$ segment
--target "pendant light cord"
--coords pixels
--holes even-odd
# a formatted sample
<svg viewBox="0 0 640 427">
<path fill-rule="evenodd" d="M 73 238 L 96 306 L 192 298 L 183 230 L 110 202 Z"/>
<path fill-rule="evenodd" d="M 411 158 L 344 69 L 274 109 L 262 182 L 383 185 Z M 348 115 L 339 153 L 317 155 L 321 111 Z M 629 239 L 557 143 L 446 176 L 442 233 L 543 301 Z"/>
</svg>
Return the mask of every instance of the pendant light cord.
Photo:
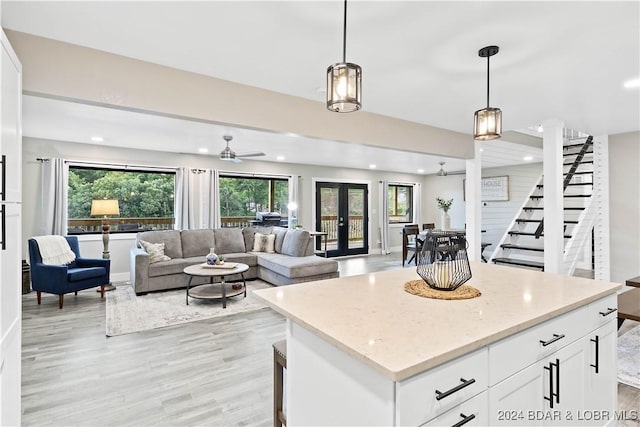
<svg viewBox="0 0 640 427">
<path fill-rule="evenodd" d="M 346 42 L 347 22 L 347 0 L 345 0 L 344 3 L 344 13 L 343 34 L 343 63 L 346 63 Z"/>
<path fill-rule="evenodd" d="M 489 92 L 490 94 L 489 87 L 489 79 L 490 67 L 489 65 L 490 57 L 488 54 L 487 59 L 487 109 L 488 109 L 490 104 L 489 101 Z"/>
</svg>

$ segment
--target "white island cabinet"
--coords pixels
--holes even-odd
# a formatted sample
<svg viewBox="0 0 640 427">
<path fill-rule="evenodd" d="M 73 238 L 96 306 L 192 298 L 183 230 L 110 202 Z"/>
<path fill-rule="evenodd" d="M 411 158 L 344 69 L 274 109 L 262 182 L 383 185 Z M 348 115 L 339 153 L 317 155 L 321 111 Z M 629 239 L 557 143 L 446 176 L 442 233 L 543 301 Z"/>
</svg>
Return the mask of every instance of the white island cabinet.
<svg viewBox="0 0 640 427">
<path fill-rule="evenodd" d="M 616 407 L 616 340 L 615 317 L 617 284 L 478 263 L 472 263 L 473 278 L 467 283 L 483 292 L 480 297 L 467 300 L 437 300 L 418 297 L 404 292 L 403 283 L 419 278 L 413 269 L 395 270 L 256 291 L 256 295 L 287 317 L 287 353 L 286 412 L 288 425 L 396 425 L 400 426 L 443 425 L 606 425 L 608 420 L 591 416 L 595 412 L 613 418 Z"/>
</svg>

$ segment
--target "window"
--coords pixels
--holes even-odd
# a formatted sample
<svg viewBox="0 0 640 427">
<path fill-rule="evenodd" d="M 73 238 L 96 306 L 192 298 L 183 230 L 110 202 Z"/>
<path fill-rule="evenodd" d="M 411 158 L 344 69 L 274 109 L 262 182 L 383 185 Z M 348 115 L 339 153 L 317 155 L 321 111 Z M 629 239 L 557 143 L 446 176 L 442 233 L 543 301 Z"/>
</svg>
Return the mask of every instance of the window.
<svg viewBox="0 0 640 427">
<path fill-rule="evenodd" d="M 413 186 L 407 185 L 402 185 L 390 184 L 388 187 L 388 205 L 389 223 L 409 223 L 413 222 Z"/>
<path fill-rule="evenodd" d="M 220 211 L 222 227 L 230 227 L 247 226 L 256 220 L 256 212 L 278 212 L 285 223 L 288 217 L 288 179 L 282 178 L 248 177 L 243 176 L 221 175 L 219 180 L 220 194 Z"/>
<path fill-rule="evenodd" d="M 91 205 L 93 199 L 118 199 L 120 215 L 110 217 L 111 233 L 136 232 L 154 229 L 172 229 L 174 222 L 174 206 L 175 172 L 107 168 L 90 166 L 74 166 L 70 165 L 68 183 L 68 234 L 101 233 L 102 218 L 91 217 Z"/>
</svg>

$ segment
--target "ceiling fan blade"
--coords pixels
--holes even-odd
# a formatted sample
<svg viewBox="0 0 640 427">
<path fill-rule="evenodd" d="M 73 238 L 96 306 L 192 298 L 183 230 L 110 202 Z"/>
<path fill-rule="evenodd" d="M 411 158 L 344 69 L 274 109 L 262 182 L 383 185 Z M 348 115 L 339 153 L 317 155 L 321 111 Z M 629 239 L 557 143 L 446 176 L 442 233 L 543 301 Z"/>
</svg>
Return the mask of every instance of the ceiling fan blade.
<svg viewBox="0 0 640 427">
<path fill-rule="evenodd" d="M 265 156 L 265 153 L 261 152 L 250 152 L 248 153 L 236 153 L 236 157 L 252 157 Z"/>
</svg>

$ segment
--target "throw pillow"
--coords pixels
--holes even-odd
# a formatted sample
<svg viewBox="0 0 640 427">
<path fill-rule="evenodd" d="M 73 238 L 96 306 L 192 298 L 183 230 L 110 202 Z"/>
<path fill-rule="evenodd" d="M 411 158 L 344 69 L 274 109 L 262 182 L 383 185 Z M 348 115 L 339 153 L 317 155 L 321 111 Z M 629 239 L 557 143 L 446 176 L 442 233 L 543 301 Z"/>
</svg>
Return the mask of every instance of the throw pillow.
<svg viewBox="0 0 640 427">
<path fill-rule="evenodd" d="M 260 252 L 275 253 L 275 234 L 267 234 L 267 235 L 259 233 L 255 233 L 254 239 L 254 243 L 253 252 Z"/>
<path fill-rule="evenodd" d="M 162 261 L 167 261 L 171 259 L 170 257 L 164 254 L 165 247 L 165 243 L 152 243 L 141 240 L 139 242 L 148 254 L 150 263 L 154 263 Z"/>
</svg>

